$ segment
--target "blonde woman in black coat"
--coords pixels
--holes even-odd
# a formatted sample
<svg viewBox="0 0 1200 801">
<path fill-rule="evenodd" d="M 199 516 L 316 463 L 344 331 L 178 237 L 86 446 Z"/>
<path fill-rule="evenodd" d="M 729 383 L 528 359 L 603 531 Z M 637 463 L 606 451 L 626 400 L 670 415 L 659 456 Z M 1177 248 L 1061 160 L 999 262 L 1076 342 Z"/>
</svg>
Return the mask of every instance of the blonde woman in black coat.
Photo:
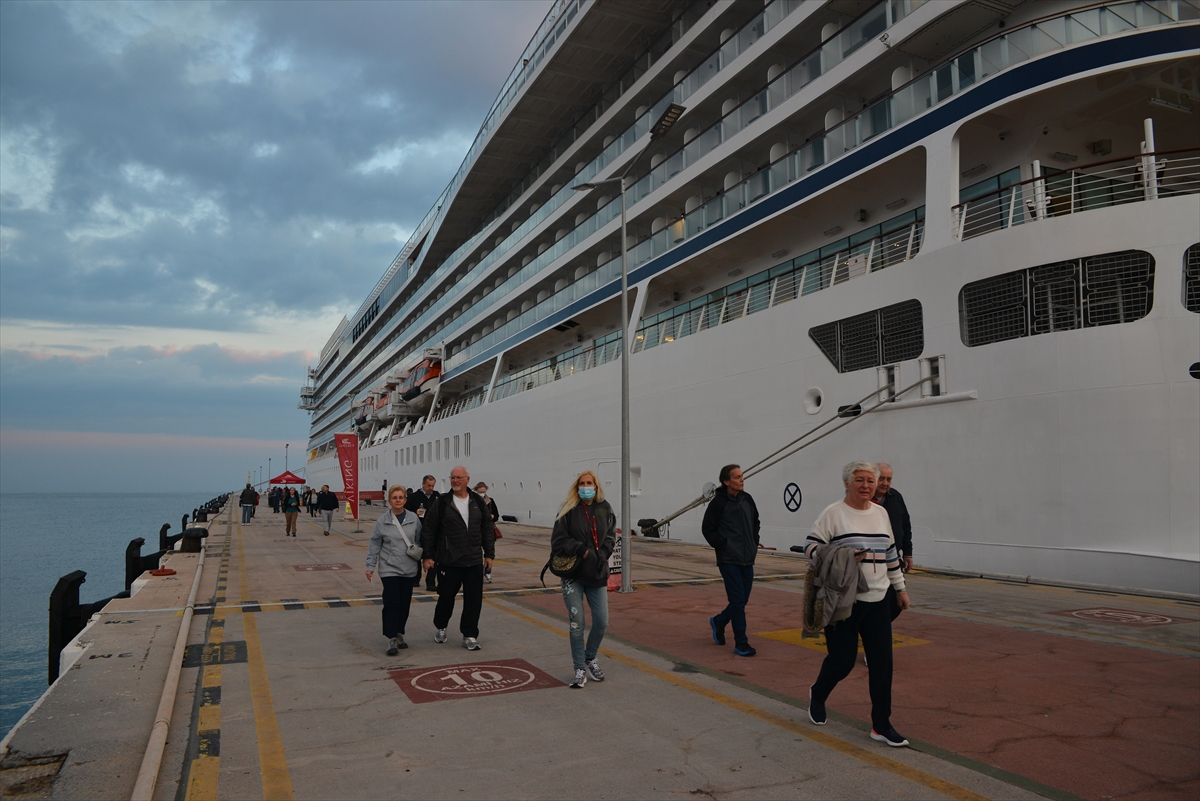
<svg viewBox="0 0 1200 801">
<path fill-rule="evenodd" d="M 597 654 L 608 624 L 607 590 L 608 560 L 615 545 L 615 516 L 611 507 L 605 499 L 596 474 L 587 469 L 574 480 L 553 527 L 551 546 L 552 555 L 577 556 L 581 566 L 574 578 L 561 580 L 563 595 L 569 616 L 569 635 L 575 674 L 570 688 L 579 689 L 585 685 L 589 674 L 594 681 L 604 681 L 605 675 L 597 662 Z M 583 605 L 585 598 L 591 611 L 592 625 L 585 644 L 584 630 L 585 622 Z"/>
</svg>

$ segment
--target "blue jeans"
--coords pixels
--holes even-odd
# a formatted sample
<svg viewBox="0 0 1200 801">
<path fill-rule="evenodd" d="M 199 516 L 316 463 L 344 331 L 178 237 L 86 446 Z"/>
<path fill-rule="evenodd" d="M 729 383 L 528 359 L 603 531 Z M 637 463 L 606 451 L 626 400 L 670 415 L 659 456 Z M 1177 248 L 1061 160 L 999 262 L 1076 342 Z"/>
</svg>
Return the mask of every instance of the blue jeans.
<svg viewBox="0 0 1200 801">
<path fill-rule="evenodd" d="M 596 658 L 608 624 L 607 587 L 586 587 L 578 582 L 564 579 L 562 583 L 563 595 L 569 618 L 569 634 L 573 663 L 576 670 L 584 669 L 586 664 Z M 585 595 L 591 611 L 592 625 L 588 635 L 585 650 L 584 633 L 585 622 L 583 604 Z"/>
<path fill-rule="evenodd" d="M 253 508 L 255 507 L 248 505 L 241 506 L 242 514 L 242 524 L 249 524 L 252 516 Z"/>
<path fill-rule="evenodd" d="M 719 569 L 723 578 L 728 601 L 727 607 L 714 617 L 717 627 L 722 630 L 728 623 L 732 623 L 734 634 L 735 645 L 740 646 L 748 643 L 746 628 L 745 608 L 751 595 L 754 573 L 753 565 L 741 565 L 721 564 Z"/>
</svg>

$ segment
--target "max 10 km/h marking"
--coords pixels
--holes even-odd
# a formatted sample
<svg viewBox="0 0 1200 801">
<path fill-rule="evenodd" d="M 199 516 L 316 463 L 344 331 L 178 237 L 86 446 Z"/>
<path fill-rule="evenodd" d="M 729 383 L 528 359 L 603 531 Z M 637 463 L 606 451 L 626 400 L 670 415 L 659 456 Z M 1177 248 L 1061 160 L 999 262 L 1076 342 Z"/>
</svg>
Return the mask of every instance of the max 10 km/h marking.
<svg viewBox="0 0 1200 801">
<path fill-rule="evenodd" d="M 390 671 L 389 675 L 413 703 L 424 703 L 436 701 L 560 687 L 565 685 L 521 658 L 488 662 Z"/>
<path fill-rule="evenodd" d="M 1058 611 L 1051 614 L 1084 620 L 1130 626 L 1151 626 L 1193 621 L 1169 617 L 1161 614 L 1102 607 L 1083 609 Z"/>
</svg>

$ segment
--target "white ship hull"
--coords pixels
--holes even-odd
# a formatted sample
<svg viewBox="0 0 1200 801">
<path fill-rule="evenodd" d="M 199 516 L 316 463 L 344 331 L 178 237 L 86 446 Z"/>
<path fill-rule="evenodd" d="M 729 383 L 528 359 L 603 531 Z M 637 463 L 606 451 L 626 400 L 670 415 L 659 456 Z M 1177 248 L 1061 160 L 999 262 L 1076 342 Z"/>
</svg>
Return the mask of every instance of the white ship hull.
<svg viewBox="0 0 1200 801">
<path fill-rule="evenodd" d="M 881 387 L 879 368 L 839 372 L 810 336 L 813 327 L 914 299 L 920 302 L 924 343 L 914 358 L 888 362 L 899 389 L 915 383 L 937 363 L 941 384 L 918 388 L 868 414 L 836 421 L 848 424 L 747 481 L 762 516 L 764 545 L 781 549 L 802 543 L 820 509 L 841 497 L 840 466 L 855 459 L 890 462 L 912 516 L 915 563 L 928 567 L 1200 595 L 1200 380 L 1188 373 L 1200 359 L 1200 316 L 1182 301 L 1185 252 L 1200 241 L 1200 195 L 1194 190 L 1137 202 L 1037 219 L 967 239 L 951 211 L 973 161 L 1019 166 L 1028 178 L 1027 148 L 1009 154 L 991 138 L 1000 118 L 1036 147 L 1042 104 L 1098 75 L 1176 62 L 1174 53 L 1078 71 L 982 105 L 873 162 L 659 268 L 655 259 L 630 274 L 637 292 L 633 328 L 671 300 L 681 281 L 717 286 L 776 265 L 782 250 L 794 255 L 819 244 L 831 209 L 863 206 L 872 221 L 888 216 L 882 205 L 898 196 L 925 209 L 924 238 L 909 259 L 780 304 L 773 294 L 768 307 L 630 355 L 632 445 L 630 518 L 663 518 L 694 500 L 725 463 L 751 465 Z M 423 421 L 415 432 L 360 449 L 360 486 L 417 485 L 428 472 L 445 488 L 451 466 L 464 464 L 474 480 L 485 480 L 502 513 L 529 523 L 549 526 L 574 476 L 585 467 L 598 471 L 609 500 L 620 510 L 620 365 L 615 359 L 503 394 L 496 388 L 521 371 L 513 361 L 564 348 L 571 334 L 549 326 L 572 315 L 593 332 L 618 309 L 611 294 L 550 319 L 524 343 L 515 338 L 466 361 L 449 360 L 440 407 L 480 374 L 490 400 Z M 1154 260 L 1150 311 L 1132 321 L 1033 335 L 967 347 L 959 293 L 972 282 L 1030 268 L 1126 251 L 1143 251 Z M 309 484 L 342 485 L 334 455 L 324 451 L 308 462 Z M 672 521 L 668 536 L 700 543 L 701 506 Z M 327 434 L 314 424 L 314 447 Z"/>
</svg>

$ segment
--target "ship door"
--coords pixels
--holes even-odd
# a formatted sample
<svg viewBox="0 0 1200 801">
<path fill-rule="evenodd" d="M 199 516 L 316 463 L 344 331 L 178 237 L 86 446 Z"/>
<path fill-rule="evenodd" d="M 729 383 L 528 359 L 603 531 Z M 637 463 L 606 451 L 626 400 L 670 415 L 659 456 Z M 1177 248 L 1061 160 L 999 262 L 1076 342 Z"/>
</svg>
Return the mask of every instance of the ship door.
<svg viewBox="0 0 1200 801">
<path fill-rule="evenodd" d="M 619 520 L 621 514 L 620 503 L 620 461 L 603 461 L 598 463 L 597 470 L 599 480 L 605 494 L 605 498 L 612 507 L 615 514 Z"/>
</svg>

